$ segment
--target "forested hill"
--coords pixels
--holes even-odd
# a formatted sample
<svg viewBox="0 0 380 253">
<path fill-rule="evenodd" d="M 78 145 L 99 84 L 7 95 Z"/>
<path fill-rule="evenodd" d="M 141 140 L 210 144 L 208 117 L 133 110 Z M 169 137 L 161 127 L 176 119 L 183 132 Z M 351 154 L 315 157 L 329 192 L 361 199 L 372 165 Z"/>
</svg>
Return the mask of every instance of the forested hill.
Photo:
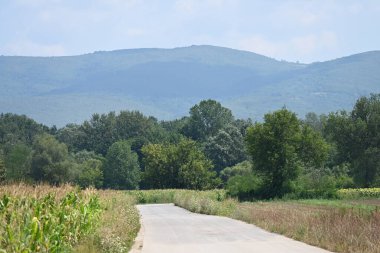
<svg viewBox="0 0 380 253">
<path fill-rule="evenodd" d="M 136 49 L 101 52 L 77 56 L 59 57 L 30 57 L 0 56 L 0 112 L 10 112 L 28 115 L 45 124 L 62 126 L 70 122 L 81 122 L 95 112 L 105 112 L 124 109 L 138 110 L 161 119 L 171 119 L 186 115 L 189 107 L 203 99 L 212 98 L 218 100 L 231 109 L 237 117 L 260 119 L 264 113 L 285 106 L 302 116 L 307 112 L 325 113 L 339 109 L 351 108 L 356 98 L 362 95 L 380 92 L 380 51 L 367 52 L 330 61 L 310 64 L 302 64 L 279 61 L 254 53 L 213 46 L 193 46 L 184 48 L 166 49 Z"/>
</svg>

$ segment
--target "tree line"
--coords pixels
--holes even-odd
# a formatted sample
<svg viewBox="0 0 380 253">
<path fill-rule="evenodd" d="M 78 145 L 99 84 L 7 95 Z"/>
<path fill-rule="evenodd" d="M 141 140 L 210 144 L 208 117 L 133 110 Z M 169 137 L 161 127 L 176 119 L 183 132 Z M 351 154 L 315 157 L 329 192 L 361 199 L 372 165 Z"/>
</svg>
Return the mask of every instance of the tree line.
<svg viewBox="0 0 380 253">
<path fill-rule="evenodd" d="M 358 99 L 351 112 L 345 111 L 334 112 L 327 115 L 320 115 L 310 112 L 302 120 L 293 112 L 285 108 L 266 114 L 261 122 L 253 122 L 249 119 L 236 119 L 230 110 L 214 100 L 204 100 L 192 107 L 188 116 L 176 120 L 160 121 L 153 117 L 148 117 L 137 111 L 122 111 L 118 113 L 96 114 L 81 124 L 69 124 L 62 128 L 44 126 L 25 116 L 7 113 L 0 115 L 0 182 L 26 181 L 31 183 L 46 182 L 55 185 L 66 183 L 73 183 L 83 187 L 93 186 L 98 188 L 129 189 L 171 188 L 206 189 L 225 187 L 231 195 L 244 199 L 283 197 L 314 197 L 318 196 L 333 197 L 336 189 L 351 187 L 367 187 L 380 186 L 380 93 Z"/>
</svg>

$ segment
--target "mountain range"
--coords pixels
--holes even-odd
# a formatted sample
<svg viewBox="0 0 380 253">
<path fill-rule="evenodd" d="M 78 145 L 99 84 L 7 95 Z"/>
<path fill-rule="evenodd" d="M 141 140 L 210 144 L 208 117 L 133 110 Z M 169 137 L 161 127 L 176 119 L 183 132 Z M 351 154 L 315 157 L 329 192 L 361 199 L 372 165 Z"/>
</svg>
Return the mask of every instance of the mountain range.
<svg viewBox="0 0 380 253">
<path fill-rule="evenodd" d="M 286 106 L 302 117 L 308 112 L 324 113 L 344 109 L 351 109 L 357 98 L 372 93 L 380 93 L 380 51 L 365 52 L 329 61 L 304 64 L 281 61 L 250 52 L 214 46 L 191 46 L 171 49 L 132 49 L 109 51 L 100 51 L 89 54 L 74 56 L 48 57 L 0 56 L 0 112 L 9 112 L 27 115 L 44 124 L 61 127 L 68 123 L 79 123 L 90 118 L 92 114 L 123 110 L 137 110 L 162 120 L 178 118 L 187 115 L 190 107 L 202 100 L 210 98 L 220 101 L 222 105 L 231 109 L 237 118 L 250 118 L 261 121 L 263 114 Z"/>
</svg>

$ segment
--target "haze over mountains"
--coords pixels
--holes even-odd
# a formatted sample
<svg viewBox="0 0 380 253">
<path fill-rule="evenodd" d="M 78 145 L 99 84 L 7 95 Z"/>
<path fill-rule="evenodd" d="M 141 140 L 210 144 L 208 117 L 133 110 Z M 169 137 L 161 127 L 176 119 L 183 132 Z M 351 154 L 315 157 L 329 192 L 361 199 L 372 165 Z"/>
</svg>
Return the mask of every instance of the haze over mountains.
<svg viewBox="0 0 380 253">
<path fill-rule="evenodd" d="M 310 64 L 302 64 L 279 61 L 254 53 L 213 46 L 192 46 L 183 48 L 167 49 L 133 49 L 102 52 L 76 56 L 54 57 L 34 57 L 0 56 L 0 111 L 25 114 L 42 123 L 60 126 L 74 122 L 78 123 L 90 118 L 91 114 L 122 110 L 141 110 L 144 114 L 154 116 L 160 119 L 172 119 L 187 115 L 190 107 L 201 100 L 210 98 L 218 100 L 225 106 L 231 109 L 236 117 L 258 120 L 266 113 L 286 106 L 302 117 L 308 112 L 326 113 L 342 109 L 350 109 L 359 96 L 380 92 L 380 51 L 367 52 L 329 61 Z"/>
</svg>

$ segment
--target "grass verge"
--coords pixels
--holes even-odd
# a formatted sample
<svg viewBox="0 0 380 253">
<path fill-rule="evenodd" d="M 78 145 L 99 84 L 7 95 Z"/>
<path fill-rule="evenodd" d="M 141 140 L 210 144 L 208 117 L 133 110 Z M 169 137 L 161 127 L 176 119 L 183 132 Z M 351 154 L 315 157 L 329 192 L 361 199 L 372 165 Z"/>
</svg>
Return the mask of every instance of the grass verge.
<svg viewBox="0 0 380 253">
<path fill-rule="evenodd" d="M 98 191 L 101 205 L 103 209 L 99 225 L 95 232 L 92 235 L 85 238 L 74 248 L 73 252 L 78 253 L 94 253 L 98 252 L 117 253 L 125 253 L 129 251 L 140 228 L 138 209 L 134 206 L 136 202 L 134 197 L 126 194 L 122 191 L 104 190 L 106 191 Z"/>
</svg>

